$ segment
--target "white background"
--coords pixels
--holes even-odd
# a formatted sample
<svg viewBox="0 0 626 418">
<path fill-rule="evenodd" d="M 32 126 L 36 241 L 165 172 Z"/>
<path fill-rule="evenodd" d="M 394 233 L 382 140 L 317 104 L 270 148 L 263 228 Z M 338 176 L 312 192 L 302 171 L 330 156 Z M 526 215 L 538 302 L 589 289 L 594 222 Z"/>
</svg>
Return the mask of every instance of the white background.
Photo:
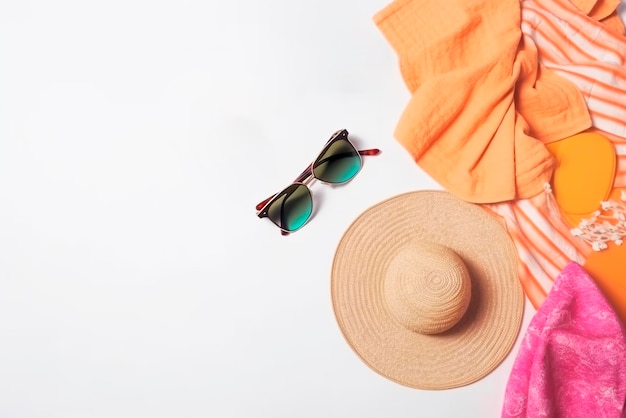
<svg viewBox="0 0 626 418">
<path fill-rule="evenodd" d="M 444 391 L 423 391 L 399 386 L 368 369 L 345 342 L 333 316 L 329 287 L 331 261 L 339 239 L 354 218 L 372 204 L 405 191 L 437 188 L 393 138 L 394 126 L 409 97 L 400 75 L 397 58 L 371 19 L 388 2 L 384 0 L 342 2 L 173 0 L 45 1 L 0 1 L 0 418 L 187 417 L 498 417 L 513 355 L 484 380 L 463 388 Z M 315 156 L 332 132 L 345 127 L 360 148 L 381 147 L 382 155 L 366 158 L 362 172 L 349 184 L 338 187 L 313 184 L 316 215 L 301 231 L 284 238 L 269 221 L 255 217 L 255 204 L 288 184 Z M 526 304 L 525 324 L 533 312 Z"/>
</svg>

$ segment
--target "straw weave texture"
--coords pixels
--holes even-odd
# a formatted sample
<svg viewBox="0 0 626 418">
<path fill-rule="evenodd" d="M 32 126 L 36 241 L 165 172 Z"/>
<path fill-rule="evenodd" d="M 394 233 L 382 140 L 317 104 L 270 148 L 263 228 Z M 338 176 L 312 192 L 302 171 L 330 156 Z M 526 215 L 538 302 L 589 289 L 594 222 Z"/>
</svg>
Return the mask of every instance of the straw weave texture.
<svg viewBox="0 0 626 418">
<path fill-rule="evenodd" d="M 376 372 L 395 382 L 411 387 L 425 389 L 445 389 L 467 385 L 480 379 L 496 368 L 510 351 L 519 332 L 523 311 L 524 296 L 517 275 L 517 258 L 514 246 L 507 232 L 494 216 L 478 206 L 461 200 L 444 191 L 419 191 L 399 195 L 373 206 L 356 219 L 343 236 L 337 248 L 332 268 L 331 291 L 336 320 L 348 343 L 363 361 Z"/>
</svg>

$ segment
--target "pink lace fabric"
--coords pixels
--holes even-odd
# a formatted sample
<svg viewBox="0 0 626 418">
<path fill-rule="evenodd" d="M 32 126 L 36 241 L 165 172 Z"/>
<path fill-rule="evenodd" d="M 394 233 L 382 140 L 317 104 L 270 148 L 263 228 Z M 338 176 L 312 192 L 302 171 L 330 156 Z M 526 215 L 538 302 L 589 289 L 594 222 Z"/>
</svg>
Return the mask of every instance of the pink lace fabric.
<svg viewBox="0 0 626 418">
<path fill-rule="evenodd" d="M 626 418 L 626 334 L 616 314 L 594 282 L 577 262 L 570 262 L 556 278 L 554 285 L 543 304 L 530 322 L 516 358 L 506 388 L 502 417 Z"/>
</svg>

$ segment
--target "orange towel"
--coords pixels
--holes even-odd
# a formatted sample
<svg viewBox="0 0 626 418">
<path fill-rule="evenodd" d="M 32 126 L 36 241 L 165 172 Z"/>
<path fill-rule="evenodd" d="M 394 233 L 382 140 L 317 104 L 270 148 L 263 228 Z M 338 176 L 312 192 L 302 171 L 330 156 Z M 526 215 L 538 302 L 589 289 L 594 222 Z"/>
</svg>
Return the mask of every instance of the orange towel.
<svg viewBox="0 0 626 418">
<path fill-rule="evenodd" d="M 520 25 L 520 6 L 518 0 L 395 0 L 375 15 L 374 20 L 399 57 L 401 72 L 412 96 L 396 127 L 395 136 L 413 157 L 417 164 L 450 192 L 465 200 L 479 203 L 496 202 L 538 195 L 552 175 L 552 159 L 544 144 L 582 131 L 591 125 L 586 105 L 580 93 L 573 84 L 539 66 L 533 43 L 522 40 Z"/>
</svg>

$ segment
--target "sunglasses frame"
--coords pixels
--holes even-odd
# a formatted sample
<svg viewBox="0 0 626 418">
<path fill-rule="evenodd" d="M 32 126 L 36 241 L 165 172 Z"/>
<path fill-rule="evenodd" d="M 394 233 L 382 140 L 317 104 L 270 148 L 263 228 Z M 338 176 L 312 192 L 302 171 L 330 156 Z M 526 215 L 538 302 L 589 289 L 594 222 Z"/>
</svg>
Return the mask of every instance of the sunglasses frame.
<svg viewBox="0 0 626 418">
<path fill-rule="evenodd" d="M 257 215 L 260 218 L 269 217 L 269 209 L 274 201 L 278 198 L 282 196 L 283 192 L 293 185 L 298 184 L 305 186 L 312 198 L 312 194 L 309 185 L 315 178 L 325 184 L 344 184 L 350 182 L 360 171 L 362 167 L 362 156 L 367 155 L 376 155 L 380 153 L 380 149 L 374 149 L 358 150 L 348 138 L 348 132 L 345 128 L 335 132 L 326 143 L 323 148 L 316 157 L 298 177 L 287 186 L 277 193 L 267 198 L 256 205 Z M 347 180 L 343 182 L 328 182 L 316 177 L 313 171 L 313 166 L 318 160 L 328 149 L 334 143 L 340 140 L 346 140 L 354 150 L 359 158 L 361 163 L 357 172 Z M 308 223 L 311 217 L 310 214 L 306 221 L 299 227 L 293 230 L 287 230 L 278 225 L 272 220 L 272 223 L 280 229 L 282 235 L 287 235 L 298 230 Z"/>
</svg>

